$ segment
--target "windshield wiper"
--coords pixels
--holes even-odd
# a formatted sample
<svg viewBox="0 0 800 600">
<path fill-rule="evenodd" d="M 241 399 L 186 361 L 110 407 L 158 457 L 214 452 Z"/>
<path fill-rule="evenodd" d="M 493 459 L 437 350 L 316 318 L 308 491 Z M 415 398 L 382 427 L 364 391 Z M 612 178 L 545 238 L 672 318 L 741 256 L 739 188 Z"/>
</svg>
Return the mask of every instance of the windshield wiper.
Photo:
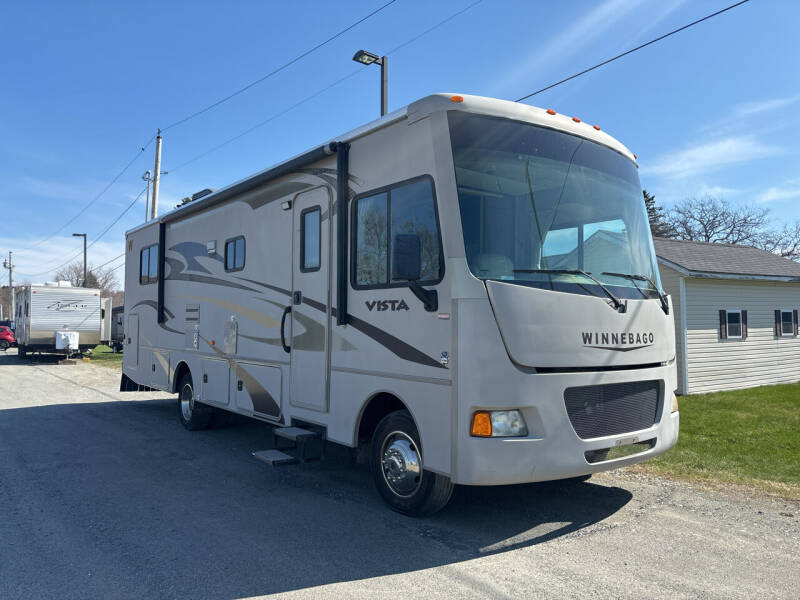
<svg viewBox="0 0 800 600">
<path fill-rule="evenodd" d="M 667 314 L 669 314 L 669 305 L 666 297 L 651 278 L 643 275 L 619 273 L 613 272 L 604 272 L 601 274 L 606 275 L 620 277 L 629 279 L 633 281 L 647 281 L 658 294 L 662 309 Z M 640 290 L 641 289 L 637 286 L 636 287 Z"/>
<path fill-rule="evenodd" d="M 621 302 L 606 286 L 590 274 L 589 273 L 579 269 L 513 269 L 513 272 L 518 273 L 540 273 L 563 274 L 581 275 L 591 280 L 600 287 L 605 294 L 610 298 L 613 303 L 613 307 L 620 312 L 625 312 L 626 305 Z"/>
</svg>

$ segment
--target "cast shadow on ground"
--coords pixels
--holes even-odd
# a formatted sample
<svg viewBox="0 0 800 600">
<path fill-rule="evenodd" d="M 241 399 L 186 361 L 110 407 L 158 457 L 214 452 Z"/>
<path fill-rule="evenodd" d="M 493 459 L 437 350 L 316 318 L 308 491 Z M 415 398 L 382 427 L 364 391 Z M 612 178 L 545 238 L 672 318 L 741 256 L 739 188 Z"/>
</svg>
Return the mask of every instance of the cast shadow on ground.
<svg viewBox="0 0 800 600">
<path fill-rule="evenodd" d="M 550 541 L 606 519 L 628 503 L 632 496 L 627 490 L 589 483 L 553 483 L 484 488 L 458 487 L 449 507 L 429 519 L 412 519 L 389 511 L 378 498 L 367 470 L 352 463 L 349 452 L 332 452 L 326 461 L 272 469 L 251 458 L 251 452 L 265 447 L 264 426 L 249 420 L 227 428 L 190 432 L 179 426 L 174 399 L 53 405 L 0 411 L 0 483 L 9 486 L 0 496 L 0 513 L 8 515 L 0 524 L 0 596 L 105 596 L 126 596 L 245 597 L 414 571 Z M 29 561 L 47 565 L 46 574 L 31 582 Z"/>
</svg>

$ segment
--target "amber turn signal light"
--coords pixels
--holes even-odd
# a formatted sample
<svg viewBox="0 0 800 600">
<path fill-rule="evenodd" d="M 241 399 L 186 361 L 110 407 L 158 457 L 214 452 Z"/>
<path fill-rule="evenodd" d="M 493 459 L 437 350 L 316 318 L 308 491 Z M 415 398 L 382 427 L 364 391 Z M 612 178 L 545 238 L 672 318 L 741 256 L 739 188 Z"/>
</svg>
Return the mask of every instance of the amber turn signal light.
<svg viewBox="0 0 800 600">
<path fill-rule="evenodd" d="M 478 437 L 492 437 L 492 430 L 491 417 L 489 411 L 476 411 L 473 416 L 471 430 L 471 435 Z"/>
<path fill-rule="evenodd" d="M 464 100 L 463 96 L 457 95 L 455 95 L 450 97 L 450 101 L 455 103 L 459 103 L 464 101 Z"/>
</svg>

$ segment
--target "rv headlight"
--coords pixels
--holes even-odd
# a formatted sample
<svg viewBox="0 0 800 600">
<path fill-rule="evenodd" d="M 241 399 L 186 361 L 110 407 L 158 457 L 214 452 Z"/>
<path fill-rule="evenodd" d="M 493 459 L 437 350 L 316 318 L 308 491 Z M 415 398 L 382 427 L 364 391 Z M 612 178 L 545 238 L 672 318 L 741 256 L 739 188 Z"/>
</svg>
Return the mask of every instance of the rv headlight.
<svg viewBox="0 0 800 600">
<path fill-rule="evenodd" d="M 519 410 L 502 410 L 498 411 L 478 411 L 474 413 L 472 421 L 471 431 L 471 435 L 477 437 L 518 437 L 527 436 L 528 432 L 524 418 Z"/>
<path fill-rule="evenodd" d="M 676 412 L 679 410 L 678 401 L 676 394 L 673 391 L 672 396 L 671 412 Z"/>
</svg>

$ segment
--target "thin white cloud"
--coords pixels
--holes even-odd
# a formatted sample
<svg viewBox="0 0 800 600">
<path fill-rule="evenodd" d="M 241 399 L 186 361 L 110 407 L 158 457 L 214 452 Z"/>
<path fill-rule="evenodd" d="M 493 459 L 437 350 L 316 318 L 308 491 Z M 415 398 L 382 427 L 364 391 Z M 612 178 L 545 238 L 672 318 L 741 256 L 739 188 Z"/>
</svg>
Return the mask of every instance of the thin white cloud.
<svg viewBox="0 0 800 600">
<path fill-rule="evenodd" d="M 628 0 L 606 0 L 573 24 L 550 38 L 538 47 L 536 51 L 505 73 L 494 87 L 505 88 L 511 84 L 530 80 L 532 75 L 537 76 L 552 70 L 555 65 L 563 64 L 567 59 L 579 53 L 587 46 L 601 36 L 639 6 L 641 2 Z"/>
<path fill-rule="evenodd" d="M 781 148 L 764 144 L 751 135 L 745 135 L 736 137 L 729 137 L 711 142 L 690 146 L 678 151 L 658 157 L 648 165 L 644 165 L 642 169 L 643 174 L 665 178 L 684 178 L 705 173 L 723 167 L 752 161 L 775 155 L 783 152 Z"/>
<path fill-rule="evenodd" d="M 698 190 L 698 195 L 703 196 L 722 197 L 735 194 L 739 192 L 739 190 L 719 185 L 710 185 L 702 184 Z"/>
<path fill-rule="evenodd" d="M 759 203 L 763 203 L 800 197 L 800 185 L 796 184 L 792 185 L 788 184 L 786 185 L 771 187 L 758 194 L 756 198 Z"/>
<path fill-rule="evenodd" d="M 779 98 L 775 98 L 744 102 L 733 105 L 725 116 L 720 119 L 715 120 L 700 127 L 700 131 L 709 131 L 714 130 L 723 131 L 730 130 L 733 126 L 741 123 L 749 119 L 754 118 L 789 107 L 800 101 L 800 94 L 797 95 Z"/>
</svg>

